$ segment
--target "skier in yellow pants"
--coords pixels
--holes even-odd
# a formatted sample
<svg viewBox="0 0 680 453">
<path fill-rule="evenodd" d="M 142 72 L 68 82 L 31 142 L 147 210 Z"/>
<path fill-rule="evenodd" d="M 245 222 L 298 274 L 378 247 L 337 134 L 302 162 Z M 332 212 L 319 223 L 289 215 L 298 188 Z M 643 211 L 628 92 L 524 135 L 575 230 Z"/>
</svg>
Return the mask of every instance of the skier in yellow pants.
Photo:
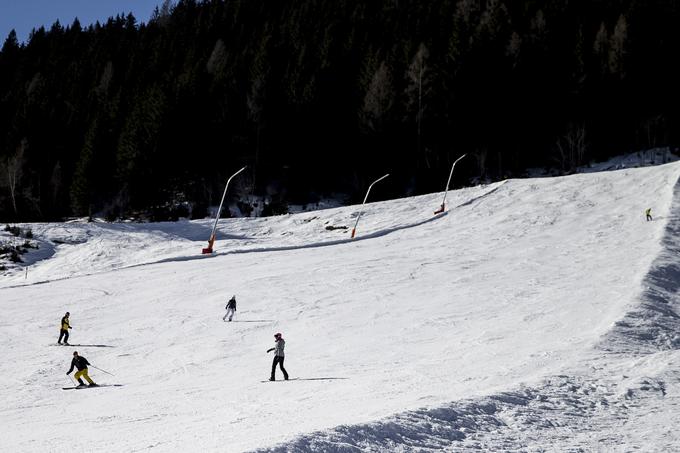
<svg viewBox="0 0 680 453">
<path fill-rule="evenodd" d="M 90 386 L 97 386 L 88 375 L 88 370 L 87 366 L 90 364 L 85 357 L 79 356 L 77 351 L 73 351 L 73 359 L 71 363 L 71 367 L 66 374 L 68 375 L 72 372 L 74 368 L 78 369 L 74 376 L 78 382 L 80 387 L 85 385 L 81 378 L 84 377 L 88 382 Z"/>
</svg>

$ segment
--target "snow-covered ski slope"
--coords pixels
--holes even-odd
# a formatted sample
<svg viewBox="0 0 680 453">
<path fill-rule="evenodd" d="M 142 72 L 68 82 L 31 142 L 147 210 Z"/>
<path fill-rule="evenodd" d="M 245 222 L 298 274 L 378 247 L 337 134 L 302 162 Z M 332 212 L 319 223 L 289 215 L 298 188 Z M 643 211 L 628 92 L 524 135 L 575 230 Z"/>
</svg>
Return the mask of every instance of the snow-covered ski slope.
<svg viewBox="0 0 680 453">
<path fill-rule="evenodd" d="M 0 340 L 2 344 L 0 407 L 1 444 L 5 451 L 86 451 L 90 452 L 175 451 L 435 451 L 440 450 L 661 451 L 680 450 L 680 371 L 679 336 L 680 162 L 663 166 L 541 179 L 513 180 L 450 192 L 447 215 L 432 217 L 442 197 L 438 194 L 366 205 L 354 242 L 346 229 L 326 230 L 327 226 L 351 228 L 358 206 L 273 218 L 223 220 L 215 256 L 200 256 L 211 226 L 210 220 L 169 224 L 47 224 L 30 226 L 43 245 L 28 270 L 0 277 Z M 71 312 L 71 344 L 94 365 L 115 375 L 89 370 L 97 383 L 123 386 L 64 392 L 73 347 L 54 346 L 63 312 Z M 265 353 L 278 331 L 286 338 L 286 368 L 295 381 L 268 383 L 272 356 Z M 234 293 L 238 300 L 237 322 L 223 323 L 224 305 Z M 654 222 L 645 222 L 644 209 L 653 207 Z"/>
</svg>

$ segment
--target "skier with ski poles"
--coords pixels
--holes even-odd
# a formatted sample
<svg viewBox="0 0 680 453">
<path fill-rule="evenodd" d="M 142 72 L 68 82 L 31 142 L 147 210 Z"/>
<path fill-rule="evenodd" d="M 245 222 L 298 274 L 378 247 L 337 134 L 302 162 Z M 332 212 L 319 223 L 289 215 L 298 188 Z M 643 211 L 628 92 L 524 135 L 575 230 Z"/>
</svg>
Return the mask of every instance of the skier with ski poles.
<svg viewBox="0 0 680 453">
<path fill-rule="evenodd" d="M 285 341 L 282 337 L 282 333 L 277 333 L 274 335 L 275 339 L 275 347 L 268 349 L 267 353 L 274 351 L 274 356 L 271 373 L 270 381 L 275 381 L 275 372 L 277 364 L 279 365 L 282 372 L 284 376 L 284 380 L 288 380 L 288 374 L 284 367 L 284 353 Z"/>
<path fill-rule="evenodd" d="M 236 311 L 236 302 L 235 295 L 233 295 L 231 299 L 230 299 L 225 307 L 227 311 L 224 317 L 223 316 L 223 321 L 226 321 L 228 317 L 228 321 L 232 321 L 232 319 Z"/>
<path fill-rule="evenodd" d="M 69 335 L 68 329 L 71 329 L 69 318 L 70 314 L 69 312 L 66 312 L 64 316 L 61 320 L 60 333 L 58 341 L 58 344 L 62 344 L 62 336 L 64 339 L 64 345 L 69 345 L 68 341 Z"/>
<path fill-rule="evenodd" d="M 646 221 L 652 221 L 653 219 L 651 215 L 651 208 L 645 209 Z"/>
<path fill-rule="evenodd" d="M 74 376 L 77 381 L 78 381 L 79 385 L 78 387 L 82 387 L 86 385 L 85 384 L 80 377 L 84 377 L 88 382 L 90 386 L 99 386 L 88 376 L 88 365 L 91 365 L 85 357 L 79 356 L 77 351 L 74 351 L 70 369 L 66 374 L 70 375 L 74 368 L 78 369 Z"/>
</svg>

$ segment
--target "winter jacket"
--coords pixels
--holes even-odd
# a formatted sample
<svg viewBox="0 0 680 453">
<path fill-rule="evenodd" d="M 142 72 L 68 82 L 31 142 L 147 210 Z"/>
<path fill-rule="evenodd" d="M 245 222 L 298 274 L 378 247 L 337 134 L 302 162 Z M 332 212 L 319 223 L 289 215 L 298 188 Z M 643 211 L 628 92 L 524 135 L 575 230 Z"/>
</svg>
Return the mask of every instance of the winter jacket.
<svg viewBox="0 0 680 453">
<path fill-rule="evenodd" d="M 70 369 L 69 369 L 68 373 L 71 373 L 73 371 L 74 367 L 76 368 L 80 371 L 84 369 L 87 369 L 87 366 L 90 365 L 86 358 L 81 356 L 77 356 L 72 360 Z"/>
<path fill-rule="evenodd" d="M 62 318 L 61 323 L 61 330 L 66 330 L 70 328 L 69 320 L 66 316 Z"/>
<path fill-rule="evenodd" d="M 283 338 L 279 338 L 276 342 L 274 349 L 275 356 L 282 357 L 284 357 L 284 352 L 285 342 Z"/>
<path fill-rule="evenodd" d="M 228 310 L 229 309 L 233 309 L 235 312 L 236 308 L 236 300 L 232 298 L 232 300 L 231 298 L 225 308 Z"/>
</svg>

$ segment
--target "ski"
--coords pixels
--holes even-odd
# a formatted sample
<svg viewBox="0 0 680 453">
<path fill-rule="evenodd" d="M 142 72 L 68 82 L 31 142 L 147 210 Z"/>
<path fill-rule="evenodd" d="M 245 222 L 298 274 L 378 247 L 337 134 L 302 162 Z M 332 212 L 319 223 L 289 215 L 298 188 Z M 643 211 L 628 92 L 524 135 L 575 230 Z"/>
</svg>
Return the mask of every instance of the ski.
<svg viewBox="0 0 680 453">
<path fill-rule="evenodd" d="M 283 382 L 290 381 L 299 380 L 299 378 L 290 378 L 286 380 L 284 379 L 282 379 L 273 381 L 269 380 L 261 381 L 262 383 L 273 382 Z"/>
<path fill-rule="evenodd" d="M 47 346 L 57 346 L 84 347 L 91 347 L 106 348 L 110 348 L 115 347 L 110 345 L 96 344 L 50 344 Z"/>
<path fill-rule="evenodd" d="M 121 387 L 124 385 L 122 384 L 103 384 L 99 385 L 100 384 L 93 386 L 86 385 L 84 386 L 64 387 L 63 386 L 62 390 L 78 390 L 95 388 L 106 387 Z"/>
</svg>

